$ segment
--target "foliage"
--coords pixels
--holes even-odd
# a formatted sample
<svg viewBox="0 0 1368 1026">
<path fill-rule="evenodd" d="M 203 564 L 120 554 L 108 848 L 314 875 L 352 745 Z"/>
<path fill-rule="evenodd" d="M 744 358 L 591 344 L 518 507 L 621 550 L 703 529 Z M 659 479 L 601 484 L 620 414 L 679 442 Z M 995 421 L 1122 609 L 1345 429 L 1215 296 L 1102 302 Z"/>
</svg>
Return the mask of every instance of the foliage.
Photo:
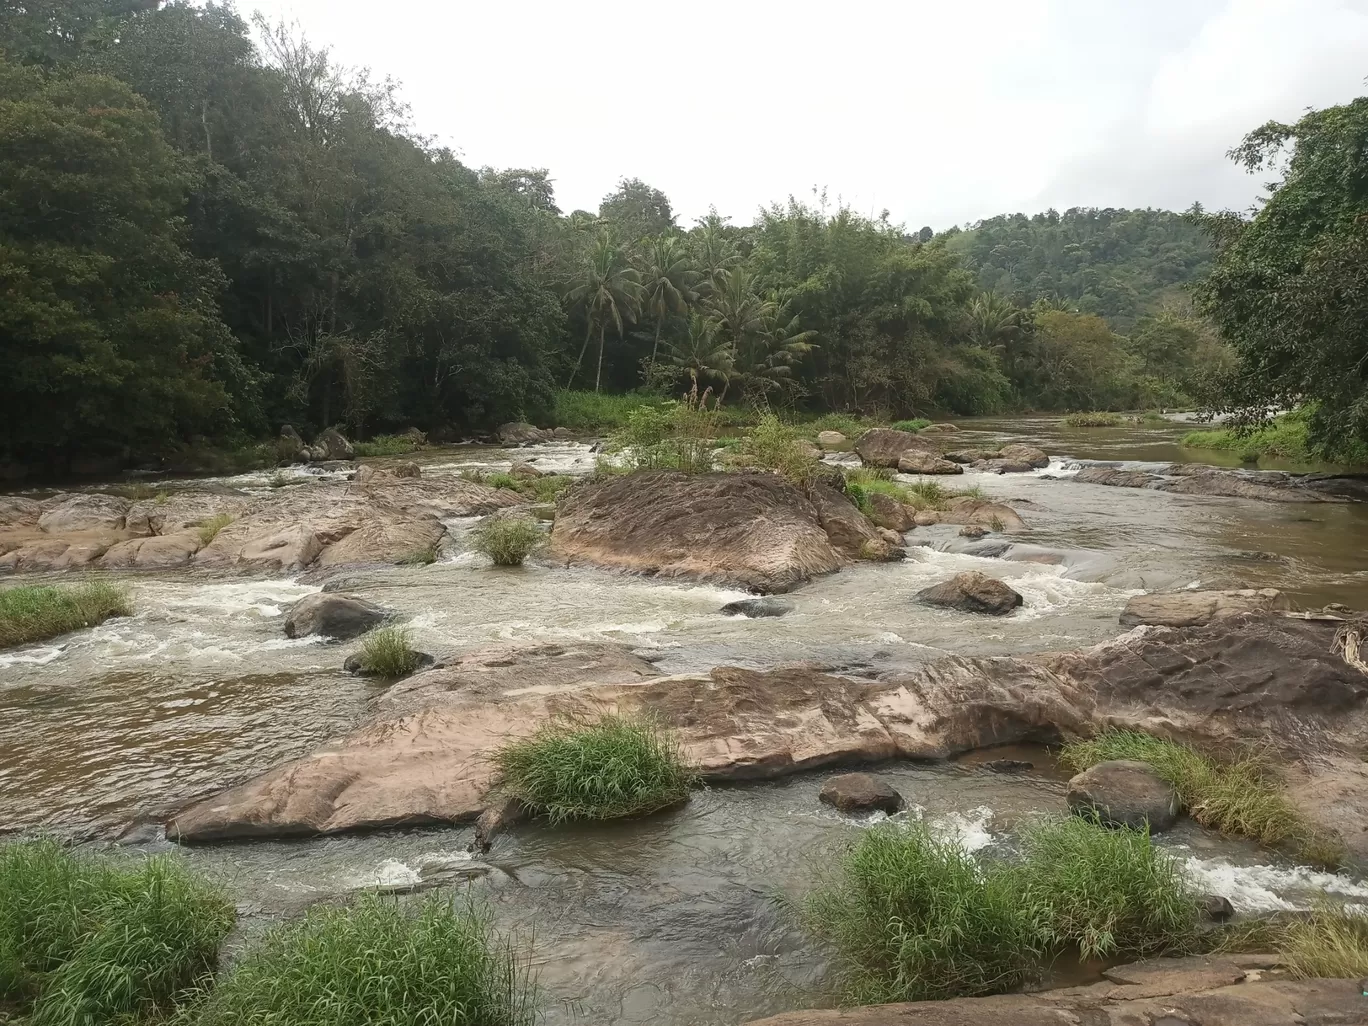
<svg viewBox="0 0 1368 1026">
<path fill-rule="evenodd" d="M 420 664 L 420 654 L 413 649 L 411 634 L 407 629 L 398 627 L 381 627 L 368 633 L 363 640 L 359 655 L 362 670 L 372 675 L 391 680 L 397 680 L 414 672 Z"/>
<path fill-rule="evenodd" d="M 1070 414 L 1064 418 L 1064 424 L 1069 427 L 1083 428 L 1114 427 L 1121 426 L 1123 419 L 1120 414 L 1108 412 L 1092 412 L 1088 413 L 1076 413 Z"/>
<path fill-rule="evenodd" d="M 894 421 L 890 426 L 895 429 L 915 433 L 929 426 L 933 422 L 924 418 L 914 418 L 916 419 Z"/>
<path fill-rule="evenodd" d="M 81 628 L 95 626 L 112 617 L 132 615 L 132 607 L 126 591 L 108 583 L 94 581 L 79 585 L 19 585 L 0 590 L 0 648 L 40 641 Z"/>
<path fill-rule="evenodd" d="M 1294 977 L 1303 978 L 1360 979 L 1368 976 L 1368 919 L 1361 912 L 1335 908 L 1325 904 L 1313 910 L 1309 916 L 1291 921 L 1277 947 L 1285 966 Z"/>
<path fill-rule="evenodd" d="M 439 552 L 439 547 L 437 543 L 430 543 L 407 551 L 399 556 L 396 560 L 396 565 L 403 566 L 425 566 L 436 562 Z"/>
<path fill-rule="evenodd" d="M 206 546 L 212 543 L 222 529 L 232 523 L 234 519 L 232 515 L 225 513 L 220 513 L 210 518 L 201 524 L 198 529 L 198 536 L 202 545 Z"/>
<path fill-rule="evenodd" d="M 555 396 L 552 417 L 556 425 L 579 431 L 605 431 L 624 427 L 631 413 L 641 406 L 659 400 L 654 396 L 647 396 L 640 393 L 609 394 L 586 391 L 561 390 Z"/>
<path fill-rule="evenodd" d="M 292 1026 L 322 1026 L 363 1022 L 377 1026 L 423 1026 L 437 1022 L 455 1026 L 530 1026 L 537 1019 L 529 971 L 510 944 L 497 938 L 481 910 L 456 905 L 437 895 L 415 905 L 367 894 L 348 907 L 315 904 L 301 920 L 277 926 L 240 958 L 198 1009 L 195 1019 L 202 1026 L 288 1023 Z"/>
<path fill-rule="evenodd" d="M 1353 439 L 1337 442 L 1313 442 L 1311 435 L 1312 411 L 1305 408 L 1277 417 L 1260 427 L 1240 427 L 1188 432 L 1180 443 L 1186 448 L 1236 451 L 1244 459 L 1252 462 L 1264 456 L 1299 462 L 1308 462 L 1320 460 L 1337 460 L 1354 465 L 1368 465 L 1368 442 Z"/>
<path fill-rule="evenodd" d="M 817 467 L 818 459 L 799 439 L 795 429 L 781 422 L 773 413 L 762 415 L 757 425 L 743 436 L 737 452 L 737 461 L 746 466 L 775 471 L 791 481 L 801 484 L 809 479 Z"/>
<path fill-rule="evenodd" d="M 508 743 L 495 755 L 508 793 L 555 823 L 572 819 L 607 819 L 648 814 L 687 799 L 695 775 L 683 764 L 682 755 L 670 735 L 650 719 L 608 715 L 591 724 L 557 721 L 543 725 L 533 736 Z"/>
<path fill-rule="evenodd" d="M 1147 831 L 1105 829 L 1081 817 L 1072 816 L 1027 827 L 1023 837 L 1024 859 L 1021 872 L 1028 900 L 1037 904 L 1049 945 L 1076 947 L 1084 959 L 1106 958 L 1118 952 L 1139 955 L 1183 947 L 1195 933 L 1197 904 L 1175 858 L 1155 846 Z"/>
<path fill-rule="evenodd" d="M 1036 977 L 1043 952 L 1034 910 L 1017 888 L 1018 881 L 1010 874 L 985 870 L 954 841 L 937 839 L 923 823 L 881 824 L 868 830 L 841 856 L 835 878 L 806 898 L 801 915 L 809 929 L 829 942 L 838 952 L 843 1001 L 853 1005 L 936 999 L 1002 992 Z"/>
<path fill-rule="evenodd" d="M 1195 288 L 1196 302 L 1238 354 L 1238 365 L 1217 379 L 1211 400 L 1214 408 L 1233 413 L 1236 427 L 1261 425 L 1276 411 L 1314 403 L 1309 425 L 1309 439 L 1328 450 L 1368 442 L 1368 340 L 1360 328 L 1368 315 L 1368 191 L 1363 184 L 1368 174 L 1368 96 L 1307 114 L 1294 124 L 1269 123 L 1249 134 L 1230 156 L 1251 171 L 1270 169 L 1282 174 L 1258 212 L 1251 219 L 1232 212 L 1206 215 L 1194 210 L 1194 220 L 1210 237 L 1217 253 L 1214 268 Z"/>
<path fill-rule="evenodd" d="M 365 442 L 353 442 L 353 448 L 357 457 L 386 457 L 404 455 L 418 450 L 421 446 L 417 438 L 410 434 L 392 435 L 378 435 Z"/>
<path fill-rule="evenodd" d="M 470 532 L 472 550 L 488 556 L 496 566 L 520 566 L 526 558 L 545 544 L 545 534 L 535 522 L 523 516 L 496 516 L 488 516 Z"/>
<path fill-rule="evenodd" d="M 0 848 L 0 1001 L 15 1004 L 34 1026 L 77 1026 L 84 1023 L 121 1021 L 168 1012 L 181 993 L 207 976 L 216 964 L 219 946 L 234 922 L 234 909 L 221 893 L 194 878 L 176 856 L 137 858 L 77 856 L 53 841 L 15 842 Z"/>
<path fill-rule="evenodd" d="M 1060 760 L 1079 772 L 1106 760 L 1131 760 L 1149 763 L 1162 778 L 1172 784 L 1184 806 L 1195 821 L 1225 833 L 1249 837 L 1269 845 L 1287 844 L 1322 863 L 1336 864 L 1343 854 L 1343 844 L 1308 825 L 1277 779 L 1256 754 L 1245 753 L 1230 759 L 1220 759 L 1200 752 L 1190 746 L 1134 731 L 1112 730 L 1090 739 L 1067 743 L 1061 750 Z"/>
<path fill-rule="evenodd" d="M 704 473 L 715 469 L 714 448 L 720 417 L 720 402 L 709 400 L 709 390 L 699 394 L 695 387 L 677 402 L 664 402 L 640 406 L 629 414 L 625 426 L 610 437 L 606 451 L 623 454 L 630 469 L 673 469 L 688 473 Z"/>
</svg>

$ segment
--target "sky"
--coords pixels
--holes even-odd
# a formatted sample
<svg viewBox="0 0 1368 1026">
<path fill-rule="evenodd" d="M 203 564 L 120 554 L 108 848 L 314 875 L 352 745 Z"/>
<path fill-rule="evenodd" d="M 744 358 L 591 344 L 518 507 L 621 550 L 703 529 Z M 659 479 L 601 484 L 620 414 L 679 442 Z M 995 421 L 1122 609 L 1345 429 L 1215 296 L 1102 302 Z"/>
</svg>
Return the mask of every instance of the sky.
<svg viewBox="0 0 1368 1026">
<path fill-rule="evenodd" d="M 1076 206 L 1249 208 L 1267 175 L 1251 177 L 1225 156 L 1249 129 L 1368 93 L 1368 0 L 827 0 L 695 0 L 687 5 L 613 0 L 388 0 L 238 0 L 240 10 L 298 23 L 313 43 L 330 46 L 337 61 L 399 80 L 416 130 L 457 151 L 472 166 L 549 168 L 561 209 L 594 209 L 621 177 L 638 177 L 665 192 L 684 226 L 714 207 L 737 224 L 751 223 L 758 208 L 790 197 L 813 200 L 815 188 L 863 213 L 938 230 L 1001 213 Z"/>
</svg>

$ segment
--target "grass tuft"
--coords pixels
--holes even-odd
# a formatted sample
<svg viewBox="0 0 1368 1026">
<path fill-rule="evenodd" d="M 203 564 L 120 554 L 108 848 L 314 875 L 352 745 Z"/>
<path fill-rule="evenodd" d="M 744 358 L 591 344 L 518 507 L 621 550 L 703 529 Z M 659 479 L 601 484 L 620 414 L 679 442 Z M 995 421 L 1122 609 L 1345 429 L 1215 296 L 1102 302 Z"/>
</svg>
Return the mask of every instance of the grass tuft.
<svg viewBox="0 0 1368 1026">
<path fill-rule="evenodd" d="M 573 819 L 600 820 L 648 814 L 687 799 L 695 776 L 685 765 L 677 745 L 667 732 L 650 719 L 608 715 L 590 724 L 560 721 L 544 725 L 531 737 L 509 743 L 495 755 L 508 793 L 555 823 Z"/>
<path fill-rule="evenodd" d="M 360 660 L 364 672 L 386 679 L 395 680 L 411 674 L 419 667 L 420 655 L 411 646 L 411 634 L 407 629 L 396 627 L 382 627 L 369 632 L 363 639 Z"/>
<path fill-rule="evenodd" d="M 213 542 L 221 530 L 233 522 L 234 518 L 230 514 L 220 513 L 205 521 L 199 526 L 198 535 L 202 545 L 207 546 Z"/>
<path fill-rule="evenodd" d="M 1287 968 L 1297 978 L 1311 978 L 1360 979 L 1368 976 L 1368 916 L 1325 904 L 1317 908 L 1307 917 L 1295 919 L 1289 923 L 1278 947 Z"/>
<path fill-rule="evenodd" d="M 434 542 L 416 547 L 402 554 L 395 560 L 397 566 L 427 566 L 437 561 L 439 550 L 439 544 Z"/>
<path fill-rule="evenodd" d="M 932 421 L 924 418 L 916 418 L 912 419 L 895 421 L 890 425 L 893 429 L 915 433 L 931 425 Z"/>
<path fill-rule="evenodd" d="M 531 554 L 545 544 L 547 536 L 535 522 L 525 517 L 513 516 L 490 516 L 474 528 L 471 533 L 472 549 L 487 556 L 498 566 L 519 566 Z"/>
<path fill-rule="evenodd" d="M 1120 414 L 1109 412 L 1080 412 L 1070 414 L 1064 418 L 1064 424 L 1069 427 L 1081 428 L 1118 427 L 1124 422 Z"/>
<path fill-rule="evenodd" d="M 346 907 L 316 905 L 299 921 L 275 927 L 258 946 L 249 950 L 206 998 L 196 1016 L 197 1026 L 241 1026 L 245 1024 L 287 1024 L 291 1026 L 336 1026 L 347 1022 L 380 1026 L 532 1026 L 537 1016 L 528 970 L 510 944 L 497 938 L 484 914 L 472 906 L 460 907 L 438 896 L 416 905 L 369 895 Z"/>
<path fill-rule="evenodd" d="M 411 434 L 402 435 L 379 435 L 365 442 L 353 442 L 353 450 L 357 457 L 387 457 L 403 455 L 416 451 L 421 447 L 417 437 Z"/>
<path fill-rule="evenodd" d="M 773 413 L 761 415 L 757 425 L 743 436 L 736 455 L 738 465 L 774 471 L 796 483 L 803 483 L 813 474 L 819 461 L 799 440 L 797 431 L 779 420 Z"/>
<path fill-rule="evenodd" d="M 1211 757 L 1187 745 L 1135 731 L 1116 730 L 1063 746 L 1060 761 L 1079 771 L 1108 760 L 1135 760 L 1151 764 L 1159 775 L 1172 784 L 1192 818 L 1203 825 L 1228 834 L 1246 836 L 1271 846 L 1284 844 L 1320 865 L 1337 866 L 1344 854 L 1342 842 L 1307 823 L 1262 759 L 1251 753 L 1227 761 Z"/>
<path fill-rule="evenodd" d="M 112 617 L 132 615 L 132 608 L 126 590 L 104 582 L 91 582 L 81 585 L 69 586 L 23 585 L 0 590 L 0 649 L 47 639 L 81 628 L 95 626 Z"/>
<path fill-rule="evenodd" d="M 0 1002 L 16 1006 L 32 1026 L 58 1026 L 149 1019 L 168 1012 L 186 989 L 204 983 L 216 963 L 219 945 L 232 927 L 235 911 L 222 894 L 193 877 L 178 857 L 162 856 L 139 860 L 115 856 L 77 856 L 53 841 L 32 841 L 0 846 Z"/>
</svg>

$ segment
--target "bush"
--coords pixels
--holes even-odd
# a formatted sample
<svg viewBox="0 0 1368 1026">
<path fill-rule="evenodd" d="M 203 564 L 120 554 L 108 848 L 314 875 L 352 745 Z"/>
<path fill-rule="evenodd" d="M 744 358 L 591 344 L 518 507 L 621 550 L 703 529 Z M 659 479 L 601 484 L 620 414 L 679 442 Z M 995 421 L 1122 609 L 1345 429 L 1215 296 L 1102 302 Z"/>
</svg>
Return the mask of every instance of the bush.
<svg viewBox="0 0 1368 1026">
<path fill-rule="evenodd" d="M 841 413 L 826 413 L 814 419 L 804 422 L 803 427 L 812 438 L 822 431 L 837 431 L 852 440 L 873 426 L 873 422 L 851 414 Z"/>
<path fill-rule="evenodd" d="M 931 421 L 924 418 L 915 418 L 915 419 L 895 421 L 890 426 L 897 430 L 915 433 L 931 425 Z"/>
<path fill-rule="evenodd" d="M 660 397 L 644 393 L 632 393 L 617 395 L 584 391 L 562 391 L 557 394 L 553 408 L 553 418 L 556 425 L 579 431 L 605 431 L 619 429 L 626 425 L 631 414 L 643 405 L 660 402 Z"/>
<path fill-rule="evenodd" d="M 109 856 L 76 856 L 53 841 L 20 842 L 0 847 L 0 1002 L 14 1004 L 33 1026 L 81 1026 L 168 1012 L 181 993 L 205 979 L 216 963 L 219 945 L 232 927 L 235 911 L 222 894 L 194 878 L 178 858 L 163 856 L 140 860 Z"/>
<path fill-rule="evenodd" d="M 936 999 L 1001 992 L 1037 976 L 1042 950 L 1035 915 L 1011 874 L 984 870 L 954 842 L 936 839 L 922 823 L 880 825 L 867 830 L 841 858 L 834 882 L 810 895 L 802 907 L 802 917 L 811 930 L 831 943 L 838 954 L 843 1000 L 853 1005 Z"/>
<path fill-rule="evenodd" d="M 1075 946 L 1084 959 L 1104 958 L 1118 952 L 1139 955 L 1188 946 L 1195 932 L 1198 906 L 1174 858 L 1155 847 L 1147 831 L 1105 829 L 1077 815 L 1059 821 L 1050 821 L 1027 828 L 1023 836 L 1024 863 L 1020 870 L 1028 897 L 1038 910 L 1045 935 L 1051 946 Z"/>
<path fill-rule="evenodd" d="M 694 780 L 672 738 L 652 720 L 609 715 L 590 725 L 559 721 L 544 725 L 531 737 L 509 743 L 496 754 L 506 790 L 535 812 L 545 814 L 553 823 L 574 819 L 607 819 L 648 814 L 687 799 Z"/>
<path fill-rule="evenodd" d="M 425 566 L 434 563 L 438 559 L 439 547 L 435 542 L 420 546 L 405 552 L 396 559 L 396 565 L 403 566 Z"/>
<path fill-rule="evenodd" d="M 382 627 L 370 632 L 364 637 L 360 654 L 361 668 L 367 673 L 390 680 L 402 678 L 414 672 L 419 666 L 419 654 L 411 648 L 411 634 L 407 629 L 396 627 Z"/>
<path fill-rule="evenodd" d="M 1081 428 L 1114 427 L 1120 426 L 1123 422 L 1121 415 L 1109 412 L 1088 412 L 1070 414 L 1064 418 L 1064 424 L 1070 427 Z"/>
<path fill-rule="evenodd" d="M 1332 441 L 1318 444 L 1311 441 L 1311 422 L 1315 407 L 1307 406 L 1277 417 L 1263 426 L 1250 429 L 1233 428 L 1190 432 L 1183 437 L 1180 444 L 1185 448 L 1220 450 L 1237 452 L 1243 462 L 1254 462 L 1265 456 L 1300 462 L 1324 460 L 1362 466 L 1368 464 L 1368 446 L 1357 440 Z"/>
<path fill-rule="evenodd" d="M 415 906 L 369 895 L 349 907 L 313 906 L 300 921 L 278 926 L 242 957 L 206 999 L 196 1015 L 198 1026 L 333 1026 L 363 1023 L 374 1026 L 532 1026 L 536 1017 L 528 971 L 510 945 L 496 938 L 486 917 L 471 907 L 459 908 L 437 896 Z"/>
<path fill-rule="evenodd" d="M 1249 754 L 1227 760 L 1215 759 L 1186 745 L 1134 731 L 1109 731 L 1091 739 L 1067 743 L 1061 751 L 1061 761 L 1079 772 L 1104 761 L 1123 759 L 1147 762 L 1174 788 L 1193 820 L 1224 833 L 1250 837 L 1270 846 L 1286 843 L 1320 864 L 1336 865 L 1343 856 L 1343 843 L 1308 825 L 1261 759 Z"/>
<path fill-rule="evenodd" d="M 358 457 L 387 457 L 403 455 L 416 451 L 422 447 L 414 434 L 403 435 L 379 435 L 365 442 L 353 442 L 353 450 Z"/>
<path fill-rule="evenodd" d="M 489 516 L 471 531 L 472 549 L 487 556 L 498 566 L 520 566 L 530 554 L 545 545 L 545 534 L 535 522 L 525 517 L 515 516 Z"/>
<path fill-rule="evenodd" d="M 757 425 L 742 437 L 737 456 L 738 462 L 746 466 L 775 471 L 797 484 L 806 481 L 816 469 L 818 459 L 799 442 L 796 430 L 782 423 L 773 413 L 762 415 Z"/>
<path fill-rule="evenodd" d="M 201 524 L 198 530 L 198 535 L 202 545 L 206 546 L 212 543 L 222 529 L 232 523 L 234 519 L 230 514 L 222 513 L 214 516 Z"/>
<path fill-rule="evenodd" d="M 46 639 L 81 628 L 95 626 L 112 617 L 132 615 L 132 608 L 126 590 L 103 582 L 92 582 L 75 586 L 22 585 L 0 590 L 0 649 Z"/>
<path fill-rule="evenodd" d="M 720 424 L 720 411 L 716 403 L 709 405 L 709 391 L 699 394 L 695 389 L 678 401 L 639 406 L 628 415 L 624 426 L 610 437 L 608 451 L 626 454 L 629 469 L 672 469 L 687 473 L 704 473 L 715 469 L 714 453 L 715 439 Z"/>
</svg>

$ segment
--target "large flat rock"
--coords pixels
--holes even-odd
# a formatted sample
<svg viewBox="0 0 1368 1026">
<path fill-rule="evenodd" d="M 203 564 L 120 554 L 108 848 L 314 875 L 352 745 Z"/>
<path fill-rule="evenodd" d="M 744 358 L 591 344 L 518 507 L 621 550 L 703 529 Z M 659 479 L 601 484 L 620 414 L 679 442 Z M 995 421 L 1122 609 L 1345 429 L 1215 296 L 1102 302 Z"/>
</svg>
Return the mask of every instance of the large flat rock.
<svg viewBox="0 0 1368 1026">
<path fill-rule="evenodd" d="M 1120 616 L 1122 626 L 1150 625 L 1176 627 L 1201 626 L 1221 618 L 1243 614 L 1288 611 L 1292 608 L 1290 600 L 1280 590 L 1268 588 L 1215 591 L 1188 591 L 1139 595 L 1129 599 Z"/>
</svg>

